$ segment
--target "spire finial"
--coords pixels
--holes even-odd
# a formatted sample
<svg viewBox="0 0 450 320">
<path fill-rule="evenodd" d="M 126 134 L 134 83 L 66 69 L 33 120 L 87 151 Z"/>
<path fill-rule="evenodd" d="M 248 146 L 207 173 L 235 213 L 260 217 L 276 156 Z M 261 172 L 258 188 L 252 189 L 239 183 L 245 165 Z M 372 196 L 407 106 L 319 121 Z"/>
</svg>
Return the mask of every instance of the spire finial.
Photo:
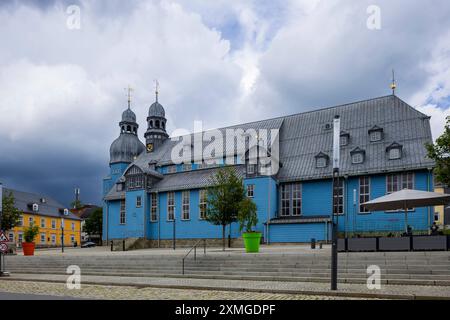
<svg viewBox="0 0 450 320">
<path fill-rule="evenodd" d="M 155 92 L 156 102 L 158 102 L 159 84 L 158 80 L 155 79 L 154 81 L 155 85 Z"/>
<path fill-rule="evenodd" d="M 129 84 L 127 88 L 124 89 L 127 91 L 127 95 L 128 109 L 130 109 L 131 105 L 131 93 L 133 90 L 134 89 L 130 87 L 130 86 Z"/>
<path fill-rule="evenodd" d="M 392 73 L 392 82 L 391 84 L 392 94 L 395 95 L 395 91 L 397 87 L 396 81 L 395 78 L 395 72 L 393 68 Z"/>
</svg>

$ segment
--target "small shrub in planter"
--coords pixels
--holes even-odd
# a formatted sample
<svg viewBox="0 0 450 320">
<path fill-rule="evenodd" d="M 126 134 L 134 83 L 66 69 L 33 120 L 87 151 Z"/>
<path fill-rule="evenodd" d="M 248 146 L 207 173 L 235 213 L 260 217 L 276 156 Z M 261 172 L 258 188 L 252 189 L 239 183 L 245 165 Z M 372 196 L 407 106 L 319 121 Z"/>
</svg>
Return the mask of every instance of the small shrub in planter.
<svg viewBox="0 0 450 320">
<path fill-rule="evenodd" d="M 243 236 L 246 252 L 259 252 L 260 241 L 262 234 L 252 229 L 257 225 L 258 221 L 257 216 L 257 206 L 250 198 L 246 198 L 239 203 L 239 209 L 237 219 L 240 225 L 240 231 L 245 230 Z"/>
<path fill-rule="evenodd" d="M 35 245 L 34 240 L 38 234 L 39 232 L 39 227 L 36 225 L 32 225 L 24 228 L 24 240 L 25 240 L 22 244 L 23 252 L 25 256 L 30 256 L 34 255 Z"/>
</svg>

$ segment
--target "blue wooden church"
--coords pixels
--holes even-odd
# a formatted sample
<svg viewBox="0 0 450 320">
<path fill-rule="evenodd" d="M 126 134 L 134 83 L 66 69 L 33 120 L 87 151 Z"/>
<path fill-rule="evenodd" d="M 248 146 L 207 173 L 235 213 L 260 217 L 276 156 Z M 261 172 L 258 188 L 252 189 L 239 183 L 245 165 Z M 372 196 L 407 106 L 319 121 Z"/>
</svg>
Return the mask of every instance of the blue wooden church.
<svg viewBox="0 0 450 320">
<path fill-rule="evenodd" d="M 360 203 L 406 188 L 429 191 L 433 188 L 432 171 L 434 164 L 426 155 L 425 143 L 432 142 L 429 117 L 413 108 L 396 96 L 392 95 L 323 109 L 219 129 L 222 133 L 229 129 L 238 129 L 244 132 L 277 132 L 279 169 L 268 174 L 259 162 L 250 163 L 246 144 L 240 149 L 225 144 L 223 152 L 212 153 L 214 164 L 205 155 L 185 157 L 183 163 L 174 162 L 173 150 L 180 145 L 180 139 L 168 138 L 165 111 L 157 99 L 149 108 L 144 144 L 139 140 L 137 119 L 130 106 L 123 112 L 119 136 L 110 147 L 110 174 L 103 180 L 104 210 L 103 240 L 132 239 L 143 241 L 149 246 L 170 246 L 175 233 L 176 241 L 188 245 L 203 237 L 212 243 L 221 239 L 221 227 L 212 225 L 205 220 L 205 190 L 211 177 L 221 165 L 229 165 L 243 178 L 248 197 L 253 199 L 258 209 L 258 230 L 262 232 L 264 243 L 292 243 L 309 242 L 311 238 L 326 240 L 331 238 L 330 226 L 332 213 L 339 214 L 339 232 L 355 234 L 402 232 L 404 228 L 404 211 L 368 212 Z M 341 120 L 340 149 L 340 188 L 338 205 L 332 203 L 332 174 L 333 120 L 337 114 Z M 433 208 L 410 208 L 408 214 L 408 221 L 414 231 L 427 231 L 433 222 Z M 240 238 L 239 225 L 233 224 L 227 228 L 227 233 L 234 242 Z M 193 148 L 193 139 L 184 139 L 191 142 L 185 144 L 182 149 Z M 208 148 L 208 143 L 204 143 L 203 149 Z M 234 160 L 225 161 L 226 156 Z"/>
</svg>

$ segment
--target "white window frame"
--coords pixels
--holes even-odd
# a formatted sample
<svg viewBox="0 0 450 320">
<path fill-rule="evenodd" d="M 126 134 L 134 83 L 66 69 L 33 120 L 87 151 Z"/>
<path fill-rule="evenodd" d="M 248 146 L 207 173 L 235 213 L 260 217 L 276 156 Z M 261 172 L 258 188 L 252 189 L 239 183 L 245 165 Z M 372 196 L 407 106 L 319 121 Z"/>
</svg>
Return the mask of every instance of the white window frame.
<svg viewBox="0 0 450 320">
<path fill-rule="evenodd" d="M 255 186 L 254 184 L 251 184 L 247 185 L 247 197 L 250 198 L 254 198 L 254 192 Z"/>
<path fill-rule="evenodd" d="M 361 205 L 366 202 L 370 201 L 370 189 L 371 189 L 370 185 L 371 181 L 370 176 L 360 176 L 358 180 L 359 194 L 359 198 L 358 196 L 359 202 L 359 213 L 362 214 L 370 214 L 371 212 Z M 364 188 L 367 188 L 367 191 L 365 192 Z"/>
<path fill-rule="evenodd" d="M 46 228 L 46 219 L 45 218 L 41 218 L 40 221 L 40 227 L 42 228 Z"/>
<path fill-rule="evenodd" d="M 159 220 L 158 219 L 157 211 L 158 209 L 158 197 L 157 193 L 151 193 L 150 196 L 150 221 L 154 222 Z"/>
<path fill-rule="evenodd" d="M 415 183 L 415 172 L 402 172 L 400 173 L 386 174 L 386 194 L 390 194 L 401 190 L 405 188 L 414 189 Z M 384 212 L 404 212 L 404 209 L 398 209 L 396 210 L 387 210 Z M 408 213 L 416 210 L 413 208 L 408 208 Z M 396 180 L 396 187 L 394 187 L 393 182 L 394 177 Z M 388 180 L 392 177 L 392 181 Z"/>
<path fill-rule="evenodd" d="M 291 215 L 294 216 L 301 216 L 302 212 L 302 184 L 300 183 L 295 183 L 291 184 L 291 194 L 292 208 Z"/>
<path fill-rule="evenodd" d="M 174 221 L 175 215 L 175 192 L 168 192 L 167 195 L 167 221 Z"/>
<path fill-rule="evenodd" d="M 188 190 L 184 190 L 186 191 L 182 191 L 182 220 L 190 220 L 190 191 Z"/>
<path fill-rule="evenodd" d="M 248 163 L 247 166 L 247 174 L 250 175 L 256 174 L 257 169 L 257 165 L 256 164 L 252 164 Z"/>
<path fill-rule="evenodd" d="M 123 198 L 120 202 L 119 220 L 119 224 L 121 225 L 125 225 L 126 223 L 126 200 L 124 199 Z"/>
<path fill-rule="evenodd" d="M 291 208 L 290 193 L 291 195 L 291 185 L 289 184 L 282 184 L 281 187 L 280 194 L 281 198 L 280 203 L 281 207 L 280 208 L 280 217 L 286 217 L 290 216 Z"/>
<path fill-rule="evenodd" d="M 199 218 L 200 220 L 204 220 L 206 219 L 207 203 L 207 191 L 206 189 L 202 189 L 200 190 L 199 191 Z"/>
<path fill-rule="evenodd" d="M 136 196 L 136 208 L 141 208 L 142 206 L 142 196 Z"/>
<path fill-rule="evenodd" d="M 396 160 L 401 159 L 402 155 L 402 153 L 400 148 L 391 148 L 388 153 L 389 157 L 389 160 Z M 396 152 L 394 155 L 393 152 Z"/>
<path fill-rule="evenodd" d="M 20 215 L 19 217 L 18 226 L 24 226 L 24 219 L 23 215 Z"/>
<path fill-rule="evenodd" d="M 377 142 L 382 140 L 382 132 L 380 131 L 373 131 L 371 132 L 370 133 L 370 142 Z"/>
<path fill-rule="evenodd" d="M 8 235 L 9 239 L 10 242 L 14 242 L 15 238 L 14 236 L 14 232 L 10 232 Z"/>
<path fill-rule="evenodd" d="M 22 243 L 23 241 L 23 234 L 24 233 L 20 232 L 18 234 L 18 243 Z"/>
<path fill-rule="evenodd" d="M 358 152 L 355 153 L 351 155 L 352 163 L 353 164 L 362 164 L 364 161 L 364 155 L 362 153 Z"/>
<path fill-rule="evenodd" d="M 41 233 L 40 236 L 40 243 L 42 244 L 46 244 L 47 240 L 46 242 L 46 235 L 45 233 Z"/>
<path fill-rule="evenodd" d="M 333 208 L 333 215 L 344 215 L 345 211 L 345 183 L 344 179 L 339 179 L 339 183 L 343 185 L 339 186 L 339 190 L 338 199 L 342 199 L 342 204 L 335 205 L 335 201 L 334 191 L 332 188 L 333 200 L 333 204 L 332 202 Z M 340 209 L 342 209 L 342 213 L 341 211 Z M 337 206 L 337 211 L 336 209 Z"/>
<path fill-rule="evenodd" d="M 56 221 L 57 220 L 53 219 L 51 221 L 51 227 L 52 229 L 56 229 Z"/>
<path fill-rule="evenodd" d="M 56 237 L 57 239 L 56 234 L 51 234 L 51 242 L 54 246 L 56 243 Z"/>
<path fill-rule="evenodd" d="M 316 160 L 316 168 L 326 168 L 327 166 L 327 158 L 325 157 L 317 157 Z"/>
<path fill-rule="evenodd" d="M 30 227 L 33 223 L 34 225 L 34 220 L 33 216 L 30 216 L 28 220 Z"/>
</svg>

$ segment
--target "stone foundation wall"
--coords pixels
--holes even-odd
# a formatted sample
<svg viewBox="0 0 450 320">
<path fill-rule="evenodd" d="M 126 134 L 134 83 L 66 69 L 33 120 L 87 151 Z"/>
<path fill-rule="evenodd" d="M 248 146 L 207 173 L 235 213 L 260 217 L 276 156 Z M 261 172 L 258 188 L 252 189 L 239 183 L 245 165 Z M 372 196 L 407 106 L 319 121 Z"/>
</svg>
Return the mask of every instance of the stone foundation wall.
<svg viewBox="0 0 450 320">
<path fill-rule="evenodd" d="M 118 239 L 107 241 L 109 242 L 103 241 L 103 246 L 111 246 L 111 241 L 113 242 L 113 251 L 123 251 L 124 246 L 123 241 L 125 240 L 125 250 L 133 250 L 149 248 L 173 248 L 173 241 L 168 239 L 161 239 L 158 243 L 158 240 L 151 240 L 139 238 L 128 238 L 126 239 Z M 190 248 L 196 244 L 200 239 L 176 239 L 176 248 Z M 224 240 L 215 238 L 216 239 L 206 239 L 206 247 L 221 247 Z M 234 238 L 230 240 L 232 248 L 244 248 L 243 238 Z M 199 247 L 203 247 L 203 242 L 199 242 Z M 226 247 L 228 247 L 228 239 L 226 239 Z"/>
</svg>

